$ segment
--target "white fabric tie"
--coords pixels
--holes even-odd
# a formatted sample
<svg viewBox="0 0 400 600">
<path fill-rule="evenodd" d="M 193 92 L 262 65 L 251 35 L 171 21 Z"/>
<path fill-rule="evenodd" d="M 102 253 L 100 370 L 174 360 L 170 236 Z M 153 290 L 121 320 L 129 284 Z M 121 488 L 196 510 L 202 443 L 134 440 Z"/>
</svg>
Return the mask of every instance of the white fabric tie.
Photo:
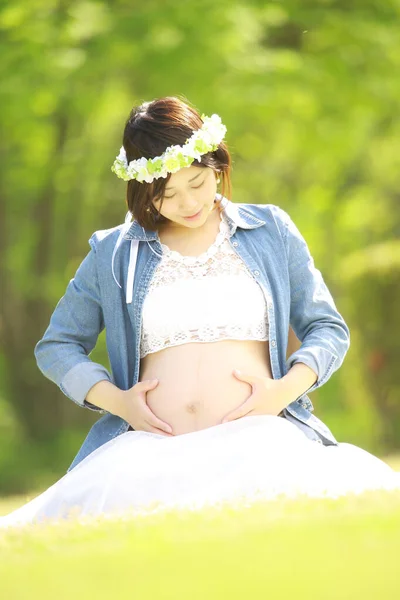
<svg viewBox="0 0 400 600">
<path fill-rule="evenodd" d="M 139 244 L 137 240 L 131 240 L 130 255 L 127 278 L 126 299 L 127 304 L 132 302 L 133 292 L 133 283 L 136 264 L 138 248 Z M 131 213 L 128 211 L 125 218 L 125 224 L 120 233 L 117 241 L 114 248 L 112 258 L 112 273 L 115 281 L 120 288 L 123 288 L 116 278 L 114 270 L 114 261 L 116 253 L 121 243 L 122 243 L 123 237 L 130 227 L 131 225 Z"/>
<path fill-rule="evenodd" d="M 127 279 L 126 300 L 127 305 L 132 302 L 133 294 L 133 286 L 135 270 L 138 250 L 139 243 L 138 240 L 133 240 L 132 238 L 130 248 L 130 254 Z"/>
</svg>

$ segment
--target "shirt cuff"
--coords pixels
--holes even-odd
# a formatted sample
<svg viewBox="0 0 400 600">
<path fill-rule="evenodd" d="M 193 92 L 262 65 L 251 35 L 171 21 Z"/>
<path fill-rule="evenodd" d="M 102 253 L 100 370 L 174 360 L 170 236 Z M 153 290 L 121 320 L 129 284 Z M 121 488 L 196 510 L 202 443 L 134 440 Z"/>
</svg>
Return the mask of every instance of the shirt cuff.
<svg viewBox="0 0 400 600">
<path fill-rule="evenodd" d="M 102 409 L 93 405 L 85 401 L 88 392 L 94 385 L 100 381 L 105 380 L 112 382 L 110 375 L 106 368 L 97 363 L 85 361 L 77 364 L 66 373 L 59 387 L 63 393 L 77 404 L 98 412 L 107 412 Z"/>
</svg>

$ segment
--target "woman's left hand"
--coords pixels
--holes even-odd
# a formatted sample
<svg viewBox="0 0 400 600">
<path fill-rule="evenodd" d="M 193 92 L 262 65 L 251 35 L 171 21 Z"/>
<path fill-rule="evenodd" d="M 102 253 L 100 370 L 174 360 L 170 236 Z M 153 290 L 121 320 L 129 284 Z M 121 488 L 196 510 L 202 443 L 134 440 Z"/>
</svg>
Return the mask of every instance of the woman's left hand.
<svg viewBox="0 0 400 600">
<path fill-rule="evenodd" d="M 285 390 L 280 379 L 277 380 L 264 376 L 244 374 L 234 369 L 233 373 L 237 379 L 250 384 L 252 388 L 252 394 L 238 407 L 229 413 L 222 419 L 221 423 L 238 419 L 245 416 L 254 415 L 272 415 L 276 416 L 292 401 L 285 397 Z"/>
</svg>

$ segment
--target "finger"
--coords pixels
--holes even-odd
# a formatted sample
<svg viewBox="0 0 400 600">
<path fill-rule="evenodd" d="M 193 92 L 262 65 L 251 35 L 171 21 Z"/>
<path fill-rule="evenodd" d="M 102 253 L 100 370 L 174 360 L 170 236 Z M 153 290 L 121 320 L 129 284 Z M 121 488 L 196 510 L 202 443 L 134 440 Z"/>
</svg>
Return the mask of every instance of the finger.
<svg viewBox="0 0 400 600">
<path fill-rule="evenodd" d="M 158 379 L 156 378 L 155 378 L 151 380 L 145 380 L 139 383 L 143 388 L 145 390 L 154 388 L 158 383 Z"/>
<path fill-rule="evenodd" d="M 240 408 L 233 411 L 227 415 L 223 418 L 222 423 L 223 423 L 237 419 L 247 415 L 252 412 L 253 408 L 248 405 L 245 406 Z"/>
<path fill-rule="evenodd" d="M 235 369 L 233 371 L 233 375 L 239 380 L 249 384 L 252 387 L 253 391 L 257 382 L 258 384 L 259 378 L 258 376 L 254 376 L 242 373 L 242 372 Z"/>
<path fill-rule="evenodd" d="M 154 433 L 165 436 L 166 437 L 171 437 L 175 434 L 166 432 L 164 430 L 154 427 L 150 424 L 146 422 L 148 424 L 149 428 L 149 432 Z"/>
<path fill-rule="evenodd" d="M 147 380 L 140 382 L 139 382 L 134 386 L 136 394 L 144 401 L 146 402 L 147 395 L 147 391 L 148 392 L 155 388 L 158 384 L 159 383 L 157 379 L 152 379 L 154 380 Z"/>
<path fill-rule="evenodd" d="M 168 433 L 172 433 L 172 427 L 168 424 L 164 422 L 155 415 L 147 404 L 145 404 L 143 408 L 144 410 L 145 415 L 145 419 L 149 425 L 153 426 L 153 427 L 162 429 Z"/>
</svg>

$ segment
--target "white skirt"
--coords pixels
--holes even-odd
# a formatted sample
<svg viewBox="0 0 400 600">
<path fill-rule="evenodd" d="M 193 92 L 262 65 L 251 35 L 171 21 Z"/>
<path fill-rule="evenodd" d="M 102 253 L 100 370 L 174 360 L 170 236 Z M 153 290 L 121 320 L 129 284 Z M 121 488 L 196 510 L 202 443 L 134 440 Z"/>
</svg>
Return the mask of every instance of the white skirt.
<svg viewBox="0 0 400 600">
<path fill-rule="evenodd" d="M 6 527 L 85 517 L 116 517 L 142 515 L 177 508 L 196 510 L 208 505 L 220 505 L 227 502 L 246 502 L 274 499 L 281 495 L 288 497 L 303 495 L 314 497 L 333 497 L 375 489 L 400 490 L 400 472 L 395 471 L 383 461 L 357 446 L 343 442 L 336 446 L 324 446 L 307 438 L 297 426 L 282 417 L 256 414 L 198 431 L 171 437 L 140 431 L 129 431 L 111 440 L 93 452 L 47 490 L 26 504 L 0 519 L 0 527 Z"/>
</svg>

